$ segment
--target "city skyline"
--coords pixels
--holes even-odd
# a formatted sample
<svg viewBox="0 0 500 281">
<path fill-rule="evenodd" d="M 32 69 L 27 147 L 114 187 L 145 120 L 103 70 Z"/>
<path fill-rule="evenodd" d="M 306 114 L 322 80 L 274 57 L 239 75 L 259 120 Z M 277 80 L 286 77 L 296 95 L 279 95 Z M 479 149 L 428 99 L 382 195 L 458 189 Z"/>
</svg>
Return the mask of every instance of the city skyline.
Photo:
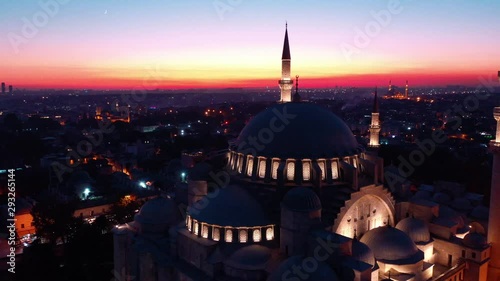
<svg viewBox="0 0 500 281">
<path fill-rule="evenodd" d="M 422 3 L 414 1 L 398 1 L 334 3 L 318 0 L 314 4 L 259 1 L 216 1 L 199 4 L 194 1 L 173 2 L 152 1 L 117 5 L 110 1 L 88 1 L 84 2 L 48 0 L 39 2 L 6 3 L 0 14 L 4 39 L 0 45 L 0 58 L 6 66 L 0 69 L 1 80 L 20 88 L 61 88 L 128 89 L 146 84 L 152 88 L 182 89 L 193 88 L 263 87 L 277 88 L 276 82 L 279 77 L 279 62 L 276 58 L 280 54 L 285 22 L 288 22 L 292 61 L 292 75 L 300 74 L 302 88 L 346 86 L 367 87 L 387 85 L 390 79 L 394 85 L 403 85 L 407 79 L 411 86 L 477 85 L 480 77 L 496 75 L 499 63 L 491 58 L 500 57 L 500 51 L 496 47 L 500 43 L 499 18 L 500 4 L 493 1 Z M 34 26 L 32 34 L 26 33 L 30 24 Z"/>
</svg>

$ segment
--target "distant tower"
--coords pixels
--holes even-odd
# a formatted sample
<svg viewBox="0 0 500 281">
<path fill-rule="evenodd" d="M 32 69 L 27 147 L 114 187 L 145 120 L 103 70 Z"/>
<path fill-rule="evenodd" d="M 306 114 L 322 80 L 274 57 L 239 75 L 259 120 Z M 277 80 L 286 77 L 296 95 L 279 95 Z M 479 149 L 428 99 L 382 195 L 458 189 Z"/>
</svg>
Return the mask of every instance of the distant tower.
<svg viewBox="0 0 500 281">
<path fill-rule="evenodd" d="M 500 201 L 500 107 L 496 107 L 494 110 L 494 117 L 497 122 L 496 135 L 496 139 L 490 142 L 490 148 L 493 154 L 493 162 L 491 186 L 490 206 L 488 224 L 488 242 L 491 243 L 491 250 L 488 274 L 488 281 L 496 281 L 500 280 L 500 204 L 497 203 Z"/>
<path fill-rule="evenodd" d="M 293 97 L 293 102 L 301 102 L 301 97 L 299 93 L 299 89 L 298 85 L 299 77 L 300 76 L 296 75 L 296 82 L 295 93 Z"/>
<path fill-rule="evenodd" d="M 291 92 L 293 85 L 293 81 L 290 74 L 291 72 L 291 58 L 289 44 L 287 28 L 287 24 L 286 27 L 285 36 L 282 57 L 282 73 L 281 80 L 279 80 L 279 84 L 281 92 L 280 102 L 292 102 L 292 96 Z"/>
<path fill-rule="evenodd" d="M 408 98 L 408 80 L 406 80 L 405 94 L 405 98 Z"/>
<path fill-rule="evenodd" d="M 12 94 L 13 92 L 13 86 L 11 85 L 9 85 L 9 94 Z"/>
<path fill-rule="evenodd" d="M 372 114 L 371 124 L 369 129 L 370 133 L 370 139 L 369 146 L 373 147 L 377 147 L 380 145 L 379 140 L 379 134 L 381 129 L 379 119 L 379 105 L 378 101 L 377 88 L 375 90 L 374 102 Z"/>
<path fill-rule="evenodd" d="M 392 91 L 392 82 L 390 79 L 388 89 L 388 93 L 391 93 Z"/>
<path fill-rule="evenodd" d="M 6 90 L 6 85 L 3 81 L 1 84 L 1 93 L 4 94 L 5 94 Z"/>
</svg>

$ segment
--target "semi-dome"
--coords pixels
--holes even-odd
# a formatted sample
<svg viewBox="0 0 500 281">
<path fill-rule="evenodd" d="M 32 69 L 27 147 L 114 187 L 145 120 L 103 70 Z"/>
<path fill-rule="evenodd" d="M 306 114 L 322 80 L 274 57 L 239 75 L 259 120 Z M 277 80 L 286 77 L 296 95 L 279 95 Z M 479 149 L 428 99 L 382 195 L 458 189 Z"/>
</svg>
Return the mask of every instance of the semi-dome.
<svg viewBox="0 0 500 281">
<path fill-rule="evenodd" d="M 296 187 L 288 191 L 283 199 L 283 206 L 290 210 L 294 211 L 305 212 L 320 210 L 321 208 L 321 203 L 319 198 L 313 190 L 309 188 L 301 187 Z"/>
<path fill-rule="evenodd" d="M 400 264 L 413 263 L 424 258 L 423 252 L 419 251 L 414 242 L 402 231 L 396 228 L 389 226 L 384 226 L 373 229 L 364 234 L 360 241 L 368 246 L 373 252 L 376 259 L 383 262 Z"/>
<path fill-rule="evenodd" d="M 307 275 L 297 275 L 294 270 L 294 268 L 299 268 L 303 267 L 304 261 L 304 257 L 300 256 L 292 256 L 281 263 L 279 267 L 268 277 L 267 281 L 297 280 L 301 280 L 320 281 L 335 281 L 339 280 L 338 276 L 332 268 L 326 264 L 318 261 L 318 265 L 316 269 L 312 272 L 308 272 Z"/>
<path fill-rule="evenodd" d="M 374 267 L 375 263 L 375 259 L 373 251 L 365 244 L 358 240 L 359 239 L 354 239 L 352 242 L 352 258 L 358 261 L 360 261 L 368 264 Z"/>
<path fill-rule="evenodd" d="M 195 203 L 188 210 L 188 214 L 197 221 L 209 224 L 221 226 L 244 227 L 269 225 L 270 223 L 259 202 L 245 190 L 238 186 L 232 185 L 225 188 L 218 189 L 215 193 L 210 193 L 203 199 Z"/>
<path fill-rule="evenodd" d="M 160 196 L 147 201 L 141 208 L 139 212 L 135 216 L 135 220 L 142 224 L 168 224 L 172 225 L 178 222 L 180 217 L 179 211 L 174 201 L 168 198 Z"/>
<path fill-rule="evenodd" d="M 477 249 L 482 249 L 487 247 L 488 245 L 487 240 L 485 236 L 479 233 L 476 232 L 472 232 L 468 234 L 463 238 L 463 244 L 468 247 L 470 248 Z"/>
<path fill-rule="evenodd" d="M 363 150 L 357 142 L 349 127 L 338 117 L 327 109 L 311 103 L 285 103 L 272 106 L 257 115 L 244 127 L 234 145 L 234 150 L 247 155 L 249 150 L 256 150 L 257 156 L 288 158 L 329 158 L 354 155 Z M 252 139 L 257 139 L 259 146 L 251 146 Z"/>
<path fill-rule="evenodd" d="M 270 249 L 264 246 L 258 245 L 250 245 L 239 249 L 232 254 L 228 259 L 224 261 L 224 264 L 238 269 L 245 270 L 264 270 L 267 264 L 271 257 L 271 253 Z"/>
<path fill-rule="evenodd" d="M 396 228 L 404 232 L 410 237 L 413 242 L 418 243 L 425 243 L 430 241 L 430 232 L 428 227 L 424 221 L 411 217 L 401 220 L 396 226 Z"/>
</svg>

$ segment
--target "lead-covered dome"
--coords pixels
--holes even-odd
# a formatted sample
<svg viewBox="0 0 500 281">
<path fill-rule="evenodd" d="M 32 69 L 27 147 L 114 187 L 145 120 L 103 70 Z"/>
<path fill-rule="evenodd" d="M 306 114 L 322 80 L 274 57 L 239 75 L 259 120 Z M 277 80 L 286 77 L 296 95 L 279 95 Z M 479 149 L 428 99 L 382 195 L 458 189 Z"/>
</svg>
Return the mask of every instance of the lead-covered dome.
<svg viewBox="0 0 500 281">
<path fill-rule="evenodd" d="M 309 188 L 301 187 L 293 188 L 287 192 L 283 199 L 283 206 L 292 211 L 305 212 L 320 210 L 321 208 L 321 203 L 319 198 L 314 191 Z"/>
<path fill-rule="evenodd" d="M 368 246 L 373 252 L 376 259 L 386 263 L 397 264 L 408 264 L 416 262 L 423 259 L 424 255 L 423 252 L 419 251 L 414 242 L 402 231 L 396 228 L 389 226 L 379 227 L 371 230 L 364 234 L 360 241 Z"/>
<path fill-rule="evenodd" d="M 372 250 L 365 244 L 361 242 L 357 239 L 352 240 L 352 258 L 358 261 L 360 261 L 368 264 L 372 266 L 372 268 L 375 264 L 375 258 Z"/>
<path fill-rule="evenodd" d="M 259 202 L 245 190 L 238 186 L 232 185 L 225 188 L 218 189 L 217 193 L 208 194 L 206 198 L 194 203 L 192 207 L 188 208 L 188 214 L 194 219 L 200 222 L 214 225 L 223 226 L 239 227 L 262 226 L 270 224 L 268 219 Z"/>
<path fill-rule="evenodd" d="M 160 233 L 168 231 L 169 226 L 173 225 L 177 223 L 181 220 L 181 216 L 176 204 L 172 199 L 159 196 L 147 201 L 141 208 L 139 212 L 135 215 L 134 219 L 140 226 L 142 231 L 146 233 Z"/>
<path fill-rule="evenodd" d="M 245 154 L 251 149 L 255 149 L 258 156 L 288 158 L 322 158 L 348 156 L 355 155 L 363 150 L 356 140 L 349 127 L 338 117 L 327 109 L 311 103 L 285 103 L 272 106 L 257 115 L 244 127 L 234 145 L 236 151 Z M 252 139 L 257 139 L 259 145 L 251 145 Z"/>
<path fill-rule="evenodd" d="M 427 225 L 424 221 L 411 217 L 401 220 L 396 226 L 396 228 L 404 232 L 411 238 L 413 242 L 418 243 L 425 243 L 429 242 L 431 238 L 429 229 Z"/>
</svg>

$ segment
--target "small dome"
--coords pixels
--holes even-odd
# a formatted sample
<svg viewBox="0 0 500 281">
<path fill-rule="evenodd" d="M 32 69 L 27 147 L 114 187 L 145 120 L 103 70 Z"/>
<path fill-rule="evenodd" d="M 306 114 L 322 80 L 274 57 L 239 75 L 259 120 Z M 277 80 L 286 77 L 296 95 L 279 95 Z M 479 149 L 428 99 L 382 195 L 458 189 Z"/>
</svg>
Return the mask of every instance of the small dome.
<svg viewBox="0 0 500 281">
<path fill-rule="evenodd" d="M 385 226 L 373 229 L 364 234 L 360 241 L 367 245 L 373 252 L 376 259 L 386 262 L 397 262 L 399 263 L 403 260 L 413 261 L 423 259 L 423 253 L 419 251 L 414 242 L 410 238 L 410 237 L 400 230 L 390 226 Z"/>
<path fill-rule="evenodd" d="M 244 189 L 238 186 L 234 185 L 219 189 L 214 193 L 209 193 L 205 198 L 198 201 L 188 208 L 188 214 L 194 219 L 201 222 L 223 226 L 241 227 L 260 226 L 270 225 L 270 223 L 259 202 Z"/>
<path fill-rule="evenodd" d="M 447 205 L 451 203 L 451 199 L 449 195 L 445 193 L 441 192 L 435 193 L 431 200 L 437 203 Z"/>
<path fill-rule="evenodd" d="M 463 244 L 468 247 L 470 248 L 477 249 L 483 249 L 487 247 L 488 247 L 488 245 L 487 240 L 485 236 L 476 232 L 472 232 L 468 234 L 463 238 Z"/>
<path fill-rule="evenodd" d="M 268 262 L 271 257 L 271 251 L 266 247 L 259 245 L 249 245 L 251 246 L 246 246 L 234 252 L 224 263 L 225 264 L 234 268 L 245 270 L 264 270 Z"/>
<path fill-rule="evenodd" d="M 178 210 L 174 201 L 168 198 L 160 196 L 147 201 L 141 208 L 139 212 L 135 215 L 135 221 L 136 221 L 142 224 L 165 224 L 172 225 L 178 222 L 180 218 L 179 210 Z"/>
<path fill-rule="evenodd" d="M 430 233 L 429 229 L 427 225 L 424 221 L 411 217 L 401 220 L 396 226 L 396 228 L 404 232 L 410 237 L 413 242 L 418 243 L 422 242 L 425 243 L 431 240 Z"/>
<path fill-rule="evenodd" d="M 233 148 L 238 152 L 248 154 L 249 149 L 248 140 L 263 135 L 267 138 L 268 132 L 272 134 L 271 142 L 265 144 L 262 149 L 258 151 L 258 156 L 288 158 L 302 159 L 329 158 L 356 155 L 364 150 L 357 142 L 350 128 L 337 116 L 330 111 L 320 106 L 310 103 L 282 103 L 270 107 L 256 115 L 245 127 L 241 132 L 235 143 Z M 271 129 L 276 127 L 281 129 L 274 133 Z"/>
<path fill-rule="evenodd" d="M 352 240 L 352 258 L 358 261 L 361 261 L 370 265 L 373 266 L 375 265 L 375 258 L 373 252 L 368 246 L 357 239 Z"/>
<path fill-rule="evenodd" d="M 458 229 L 464 228 L 465 226 L 465 220 L 462 216 L 452 209 L 446 206 L 440 205 L 439 208 L 439 215 L 437 219 L 440 220 L 448 220 L 458 224 Z"/>
<path fill-rule="evenodd" d="M 337 275 L 330 266 L 322 262 L 315 260 L 315 264 L 317 262 L 318 266 L 314 271 L 310 272 L 306 275 L 300 276 L 295 274 L 293 269 L 299 267 L 303 267 L 304 263 L 307 263 L 307 259 L 314 259 L 313 257 L 305 258 L 301 256 L 292 256 L 281 263 L 279 267 L 275 271 L 271 273 L 267 280 L 268 281 L 296 280 L 313 281 L 338 281 L 339 279 Z"/>
<path fill-rule="evenodd" d="M 320 210 L 321 208 L 321 203 L 319 198 L 313 190 L 309 188 L 303 187 L 297 187 L 292 189 L 287 192 L 283 199 L 283 205 L 290 210 L 294 211 L 305 212 Z"/>
<path fill-rule="evenodd" d="M 452 207 L 457 210 L 462 211 L 467 211 L 471 209 L 472 209 L 472 207 L 470 201 L 464 198 L 455 198 L 451 204 L 451 208 Z"/>
<path fill-rule="evenodd" d="M 471 212 L 471 217 L 481 220 L 487 220 L 489 216 L 489 208 L 485 206 L 480 205 L 475 207 L 474 207 Z"/>
</svg>

